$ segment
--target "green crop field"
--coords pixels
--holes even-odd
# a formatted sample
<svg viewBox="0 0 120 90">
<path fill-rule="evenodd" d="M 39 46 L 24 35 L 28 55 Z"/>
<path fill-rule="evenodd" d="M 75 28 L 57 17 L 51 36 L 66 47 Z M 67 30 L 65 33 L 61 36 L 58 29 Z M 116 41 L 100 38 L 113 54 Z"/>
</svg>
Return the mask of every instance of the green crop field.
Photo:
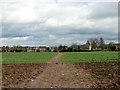
<svg viewBox="0 0 120 90">
<path fill-rule="evenodd" d="M 35 52 L 37 53 L 31 52 L 24 52 L 16 53 L 9 52 L 5 53 L 2 53 L 2 64 L 10 64 L 25 63 L 43 63 L 49 61 L 52 57 L 56 55 L 56 53 L 52 52 L 41 52 L 39 53 Z"/>
<path fill-rule="evenodd" d="M 61 56 L 59 60 L 62 62 L 107 62 L 116 61 L 120 61 L 120 59 L 118 59 L 118 54 L 120 53 L 116 52 L 64 52 L 62 56 Z M 13 53 L 11 52 L 4 52 L 6 53 L 2 53 L 2 64 L 11 64 L 26 63 L 44 63 L 48 61 L 53 57 L 57 54 L 54 52 L 37 52 L 39 53 L 35 52 L 37 53 L 27 52 Z M 1 56 L 1 52 L 0 54 Z"/>
<path fill-rule="evenodd" d="M 63 62 L 107 62 L 118 61 L 119 59 L 118 58 L 118 54 L 120 53 L 116 52 L 65 52 L 61 58 L 60 60 Z"/>
</svg>

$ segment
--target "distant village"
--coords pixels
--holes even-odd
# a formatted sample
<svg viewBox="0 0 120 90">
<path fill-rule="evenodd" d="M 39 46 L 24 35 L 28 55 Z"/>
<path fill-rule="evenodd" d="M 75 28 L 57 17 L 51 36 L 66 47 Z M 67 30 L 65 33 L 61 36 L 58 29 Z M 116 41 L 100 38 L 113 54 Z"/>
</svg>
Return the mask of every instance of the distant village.
<svg viewBox="0 0 120 90">
<path fill-rule="evenodd" d="M 120 51 L 120 43 L 118 43 L 110 42 L 109 44 L 105 44 L 105 40 L 104 42 L 103 38 L 99 38 L 101 39 L 88 39 L 86 43 L 82 45 L 74 44 L 72 44 L 71 46 L 61 45 L 57 46 L 59 47 L 55 46 L 51 47 L 43 46 L 36 47 L 24 46 L 14 46 L 10 47 L 8 46 L 4 46 L 0 47 L 0 52 L 81 52 L 96 51 Z"/>
</svg>

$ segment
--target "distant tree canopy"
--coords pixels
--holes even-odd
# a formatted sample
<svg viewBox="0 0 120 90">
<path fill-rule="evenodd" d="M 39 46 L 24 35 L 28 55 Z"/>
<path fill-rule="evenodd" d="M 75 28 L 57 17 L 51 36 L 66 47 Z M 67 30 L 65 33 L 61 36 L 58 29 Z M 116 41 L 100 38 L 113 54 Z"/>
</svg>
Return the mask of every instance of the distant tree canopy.
<svg viewBox="0 0 120 90">
<path fill-rule="evenodd" d="M 99 49 L 103 50 L 105 46 L 105 42 L 103 38 L 102 37 L 98 40 L 97 38 L 93 39 L 88 39 L 86 43 L 87 45 L 91 45 L 92 46 L 92 50 L 96 49 L 97 48 L 101 48 Z"/>
<path fill-rule="evenodd" d="M 3 52 L 26 52 L 33 51 L 38 52 L 47 51 L 51 52 L 49 51 L 55 52 L 59 52 L 57 51 L 62 52 L 78 52 L 93 51 L 100 51 L 104 50 L 109 51 L 120 51 L 120 43 L 116 43 L 116 44 L 113 42 L 108 43 L 110 44 L 105 44 L 105 42 L 103 38 L 102 37 L 98 39 L 96 38 L 91 38 L 86 41 L 86 44 L 79 45 L 79 44 L 74 43 L 70 46 L 62 45 L 50 47 L 43 46 L 45 47 L 42 46 L 38 47 L 22 46 L 19 45 L 15 46 L 15 45 L 11 47 L 7 46 L 3 46 L 1 50 Z"/>
<path fill-rule="evenodd" d="M 102 50 L 103 50 L 105 46 L 105 42 L 103 38 L 101 36 L 100 41 L 100 45 L 99 45 Z"/>
<path fill-rule="evenodd" d="M 67 46 L 63 45 L 60 45 L 58 48 L 59 51 L 64 52 L 67 50 Z"/>
<path fill-rule="evenodd" d="M 114 42 L 110 42 L 109 45 L 109 47 L 111 51 L 115 51 L 116 50 L 116 46 L 115 46 Z"/>
</svg>

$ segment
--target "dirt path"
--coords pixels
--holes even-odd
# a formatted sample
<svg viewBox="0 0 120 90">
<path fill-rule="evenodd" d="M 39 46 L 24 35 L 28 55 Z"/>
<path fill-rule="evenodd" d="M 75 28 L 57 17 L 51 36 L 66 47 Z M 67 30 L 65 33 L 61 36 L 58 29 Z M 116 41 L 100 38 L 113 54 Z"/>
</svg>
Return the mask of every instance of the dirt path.
<svg viewBox="0 0 120 90">
<path fill-rule="evenodd" d="M 81 70 L 77 70 L 73 65 L 74 64 L 68 63 L 63 63 L 59 62 L 59 60 L 62 55 L 62 53 L 57 53 L 57 55 L 52 58 L 47 64 L 48 64 L 47 67 L 42 74 L 41 74 L 37 77 L 35 78 L 37 79 L 32 80 L 25 85 L 26 88 L 90 88 L 92 84 L 90 79 L 91 77 L 91 75 L 87 72 L 82 69 Z"/>
<path fill-rule="evenodd" d="M 59 53 L 58 51 L 57 55 L 52 58 L 48 63 L 48 64 L 55 63 L 53 64 L 57 63 L 60 63 L 59 59 L 62 55 L 64 53 Z"/>
</svg>

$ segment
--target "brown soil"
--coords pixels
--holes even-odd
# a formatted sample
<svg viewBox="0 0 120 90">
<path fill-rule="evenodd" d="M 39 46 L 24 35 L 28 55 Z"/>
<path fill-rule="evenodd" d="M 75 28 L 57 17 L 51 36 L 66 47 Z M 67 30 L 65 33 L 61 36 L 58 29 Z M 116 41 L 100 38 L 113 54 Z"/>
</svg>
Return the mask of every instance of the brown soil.
<svg viewBox="0 0 120 90">
<path fill-rule="evenodd" d="M 109 63 L 61 63 L 59 59 L 61 57 L 62 53 L 57 53 L 57 55 L 51 59 L 48 63 L 44 64 L 26 64 L 8 65 L 3 65 L 3 69 L 2 67 L 3 73 L 3 77 L 2 75 L 3 81 L 3 87 L 7 87 L 16 88 L 14 87 L 20 88 L 24 87 L 25 88 L 119 88 L 120 83 L 119 78 L 120 77 L 118 67 L 118 63 L 113 62 Z"/>
<path fill-rule="evenodd" d="M 12 64 L 10 65 L 2 65 L 2 87 L 5 88 L 17 88 L 26 86 L 26 83 L 36 78 L 36 76 L 40 75 L 44 70 L 46 65 L 47 64 Z"/>
<path fill-rule="evenodd" d="M 74 63 L 74 65 L 78 70 L 82 70 L 80 69 L 82 68 L 91 74 L 92 77 L 90 78 L 95 80 L 93 81 L 95 82 L 91 82 L 93 83 L 92 88 L 120 88 L 120 72 L 119 68 L 120 62 L 99 62 L 93 63 L 89 62 L 91 63 Z"/>
</svg>

